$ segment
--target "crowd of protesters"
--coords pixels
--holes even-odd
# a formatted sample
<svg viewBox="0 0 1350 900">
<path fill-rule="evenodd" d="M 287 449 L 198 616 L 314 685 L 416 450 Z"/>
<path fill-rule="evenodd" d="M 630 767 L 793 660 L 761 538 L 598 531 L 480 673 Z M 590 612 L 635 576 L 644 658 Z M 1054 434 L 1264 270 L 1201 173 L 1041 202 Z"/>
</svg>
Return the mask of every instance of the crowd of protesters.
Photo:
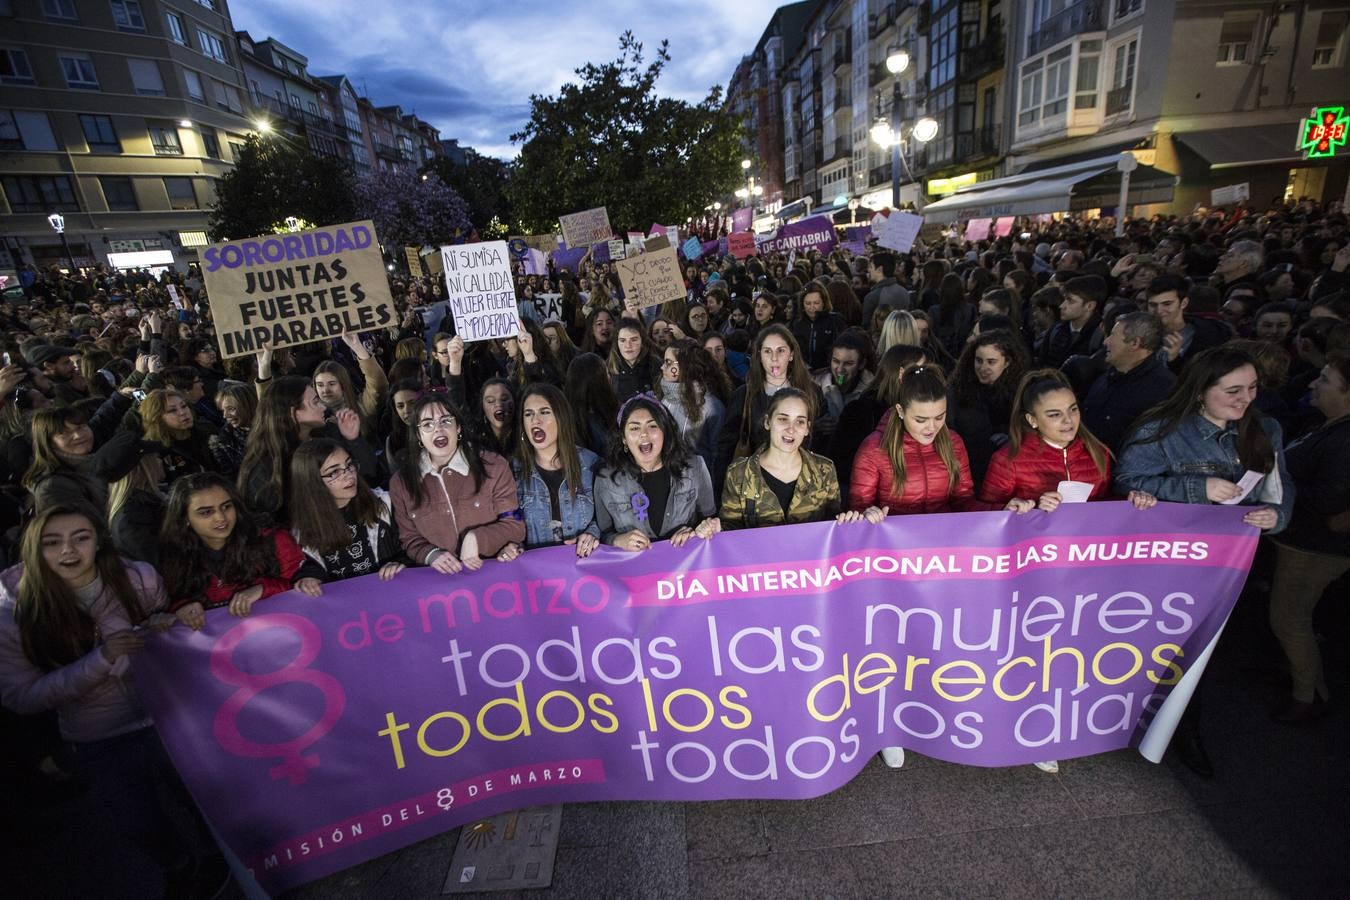
<svg viewBox="0 0 1350 900">
<path fill-rule="evenodd" d="M 152 857 L 171 895 L 207 891 L 222 871 L 211 840 L 165 755 L 126 675 L 149 629 L 202 628 L 208 614 L 240 616 L 288 589 L 321 598 L 326 583 L 369 574 L 388 581 L 415 565 L 450 576 L 549 546 L 568 545 L 585 558 L 603 544 L 627 552 L 710 539 L 723 530 L 831 520 L 860 529 L 891 516 L 986 510 L 1047 511 L 1078 500 L 1240 504 L 1274 547 L 1269 619 L 1293 686 L 1276 719 L 1306 725 L 1324 714 L 1328 697 L 1312 616 L 1321 596 L 1350 569 L 1350 247 L 1344 212 L 1303 202 L 1252 214 L 1132 220 L 1119 238 L 1103 223 L 1070 219 L 1024 224 L 1027 232 L 970 244 L 940 234 L 903 254 L 883 249 L 699 260 L 686 268 L 687 298 L 640 310 L 626 300 L 614 267 L 583 260 L 578 271 L 518 276 L 520 337 L 467 344 L 455 335 L 441 284 L 430 278 L 393 279 L 398 327 L 222 361 L 199 273 L 22 272 L 26 300 L 0 310 L 5 358 L 0 373 L 0 481 L 5 492 L 0 590 L 0 687 L 13 792 L 78 804 L 84 874 L 104 881 L 118 841 Z M 1172 745 L 1186 766 L 1210 776 L 1196 696 Z"/>
</svg>

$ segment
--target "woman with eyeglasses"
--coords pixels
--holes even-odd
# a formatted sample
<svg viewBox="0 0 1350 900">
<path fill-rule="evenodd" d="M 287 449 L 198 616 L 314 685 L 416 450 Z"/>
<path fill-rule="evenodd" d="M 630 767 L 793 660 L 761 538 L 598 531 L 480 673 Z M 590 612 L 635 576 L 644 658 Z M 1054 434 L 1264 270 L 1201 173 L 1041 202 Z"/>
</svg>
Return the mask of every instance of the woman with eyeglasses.
<svg viewBox="0 0 1350 900">
<path fill-rule="evenodd" d="M 320 596 L 322 584 L 377 573 L 384 582 L 391 579 L 407 566 L 387 492 L 369 487 L 360 476 L 348 451 L 341 445 L 325 438 L 301 443 L 291 463 L 291 531 L 306 557 L 297 576 L 296 589 L 311 596 Z"/>
<path fill-rule="evenodd" d="M 391 482 L 390 490 L 396 524 L 404 550 L 415 564 L 430 566 L 445 575 L 481 568 L 484 559 L 494 557 L 511 541 L 521 542 L 527 534 L 519 508 L 516 484 L 507 461 L 494 452 L 478 450 L 469 429 L 464 427 L 464 416 L 443 393 L 426 392 L 414 403 L 409 418 L 409 452 L 405 453 Z"/>
</svg>

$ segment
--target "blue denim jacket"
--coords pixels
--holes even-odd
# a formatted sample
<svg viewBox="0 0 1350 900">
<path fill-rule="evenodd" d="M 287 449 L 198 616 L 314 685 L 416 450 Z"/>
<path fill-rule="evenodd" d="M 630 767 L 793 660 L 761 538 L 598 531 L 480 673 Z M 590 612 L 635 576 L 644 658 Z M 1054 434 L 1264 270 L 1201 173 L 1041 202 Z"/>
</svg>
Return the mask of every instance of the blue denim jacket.
<svg viewBox="0 0 1350 900">
<path fill-rule="evenodd" d="M 559 504 L 561 519 L 557 532 L 552 519 L 550 491 L 536 468 L 532 468 L 528 479 L 523 478 L 518 460 L 512 459 L 512 468 L 516 480 L 518 496 L 527 531 L 526 548 L 555 545 L 577 537 L 581 532 L 589 532 L 599 539 L 600 531 L 596 523 L 593 487 L 596 469 L 599 463 L 598 456 L 585 448 L 577 447 L 581 463 L 581 486 L 574 500 L 566 483 L 560 491 Z"/>
<path fill-rule="evenodd" d="M 1197 413 L 1183 420 L 1174 431 L 1159 440 L 1149 440 L 1159 430 L 1160 422 L 1148 422 L 1128 439 L 1120 454 L 1114 477 L 1119 493 L 1138 490 L 1154 494 L 1159 500 L 1196 504 L 1209 503 L 1206 493 L 1206 478 L 1214 477 L 1238 483 L 1246 472 L 1237 450 L 1238 429 L 1235 422 L 1222 430 Z M 1282 531 L 1288 524 L 1294 501 L 1294 483 L 1287 469 L 1281 429 L 1276 420 L 1260 417 L 1260 421 L 1276 453 L 1276 471 L 1266 476 L 1241 503 L 1245 506 L 1269 506 L 1277 512 L 1277 525 L 1266 534 Z M 1263 501 L 1261 497 L 1271 491 L 1279 491 L 1279 503 Z"/>
</svg>

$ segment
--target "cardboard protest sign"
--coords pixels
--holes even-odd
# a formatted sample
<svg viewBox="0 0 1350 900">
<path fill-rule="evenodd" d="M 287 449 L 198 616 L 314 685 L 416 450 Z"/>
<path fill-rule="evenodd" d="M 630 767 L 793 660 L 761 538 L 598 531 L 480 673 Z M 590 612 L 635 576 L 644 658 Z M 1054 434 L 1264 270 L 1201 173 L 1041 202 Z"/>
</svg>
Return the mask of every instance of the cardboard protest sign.
<svg viewBox="0 0 1350 900">
<path fill-rule="evenodd" d="M 505 240 L 441 247 L 441 253 L 447 288 L 447 297 L 453 317 L 456 333 L 465 343 L 517 335 L 520 329 L 509 252 Z"/>
<path fill-rule="evenodd" d="M 610 261 L 622 259 L 626 257 L 625 245 L 622 239 L 615 238 L 608 241 L 607 246 L 608 256 Z"/>
<path fill-rule="evenodd" d="M 374 225 L 368 220 L 280 235 L 276 234 L 212 244 L 202 250 L 202 268 L 222 357 L 229 358 L 250 354 L 264 347 L 286 348 L 394 324 L 397 318 Z"/>
<path fill-rule="evenodd" d="M 639 309 L 673 300 L 685 298 L 687 292 L 681 274 L 679 262 L 674 248 L 669 246 L 653 251 L 649 247 L 648 252 L 616 263 L 625 297 L 632 300 Z"/>
<path fill-rule="evenodd" d="M 703 254 L 702 244 L 697 237 L 690 237 L 681 248 L 686 259 L 691 260 L 696 260 L 701 258 Z"/>
<path fill-rule="evenodd" d="M 420 277 L 425 274 L 421 259 L 419 247 L 405 247 L 405 257 L 410 273 L 413 277 Z"/>
<path fill-rule="evenodd" d="M 547 254 L 558 248 L 558 238 L 556 234 L 533 235 L 513 236 L 509 239 L 522 241 L 528 248 L 539 250 Z"/>
<path fill-rule="evenodd" d="M 970 219 L 966 226 L 964 237 L 965 241 L 974 241 L 983 240 L 987 238 L 990 232 L 991 220 L 987 218 Z"/>
<path fill-rule="evenodd" d="M 901 212 L 892 212 L 889 217 L 878 216 L 873 222 L 871 229 L 876 238 L 879 246 L 899 252 L 909 252 L 923 224 L 923 218 L 917 215 Z"/>
<path fill-rule="evenodd" d="M 566 215 L 559 217 L 564 239 L 569 247 L 586 247 L 600 241 L 607 241 L 613 234 L 605 206 Z"/>
<path fill-rule="evenodd" d="M 1015 221 L 1015 217 L 1000 217 L 995 220 L 994 231 L 995 236 L 1002 237 L 1008 236 L 1011 232 Z"/>
<path fill-rule="evenodd" d="M 658 236 L 648 237 L 645 241 L 644 247 L 646 252 L 650 252 L 660 250 L 672 246 L 670 240 L 663 234 Z"/>
<path fill-rule="evenodd" d="M 740 260 L 757 254 L 757 249 L 753 234 L 745 231 L 733 232 L 727 236 L 729 254 Z"/>
</svg>

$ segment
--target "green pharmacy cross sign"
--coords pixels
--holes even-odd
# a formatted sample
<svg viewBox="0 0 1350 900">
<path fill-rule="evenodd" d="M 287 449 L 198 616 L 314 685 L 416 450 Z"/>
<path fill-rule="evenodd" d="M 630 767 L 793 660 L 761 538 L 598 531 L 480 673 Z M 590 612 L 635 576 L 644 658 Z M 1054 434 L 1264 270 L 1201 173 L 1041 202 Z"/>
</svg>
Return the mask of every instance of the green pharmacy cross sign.
<svg viewBox="0 0 1350 900">
<path fill-rule="evenodd" d="M 1306 158 L 1327 158 L 1335 156 L 1338 148 L 1344 147 L 1347 142 L 1347 128 L 1350 124 L 1350 116 L 1346 116 L 1344 106 L 1314 108 L 1301 125 L 1299 149 L 1303 151 Z"/>
</svg>

